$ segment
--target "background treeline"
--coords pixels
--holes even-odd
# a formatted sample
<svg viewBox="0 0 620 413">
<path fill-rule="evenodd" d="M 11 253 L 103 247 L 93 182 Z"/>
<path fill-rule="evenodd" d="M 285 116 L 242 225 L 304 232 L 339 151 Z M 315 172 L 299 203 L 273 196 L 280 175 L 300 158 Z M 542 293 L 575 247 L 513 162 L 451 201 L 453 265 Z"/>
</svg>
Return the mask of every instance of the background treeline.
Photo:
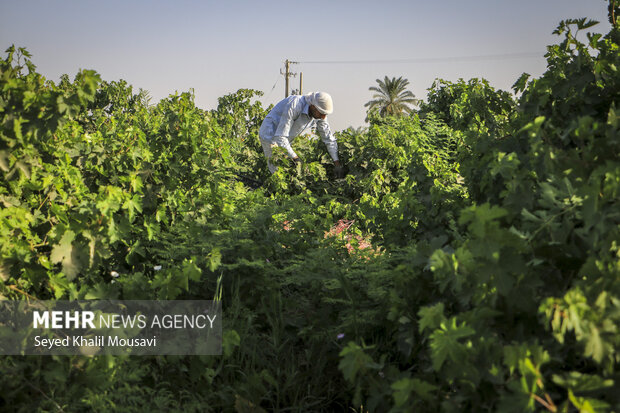
<svg viewBox="0 0 620 413">
<path fill-rule="evenodd" d="M 587 44 L 576 41 L 576 32 L 594 25 L 586 19 L 562 22 L 556 31 L 563 41 L 547 49 L 548 70 L 538 79 L 520 78 L 514 87 L 517 98 L 479 79 L 434 82 L 419 110 L 401 117 L 369 112 L 369 128 L 338 133 L 340 153 L 348 174 L 344 180 L 334 180 L 331 161 L 319 139 L 298 139 L 294 145 L 304 164 L 294 165 L 277 149 L 278 172 L 270 177 L 257 134 L 267 110 L 253 100 L 260 92 L 245 90 L 220 98 L 218 109 L 206 112 L 195 107 L 191 92 L 169 97 L 154 105 L 124 82 L 104 82 L 91 70 L 53 84 L 37 73 L 26 50 L 10 48 L 0 65 L 0 299 L 221 299 L 225 318 L 224 355 L 211 357 L 1 357 L 0 362 L 0 411 L 90 411 L 348 411 L 435 412 L 620 411 L 619 375 L 620 323 L 620 133 L 618 24 L 607 35 L 587 34 Z"/>
</svg>

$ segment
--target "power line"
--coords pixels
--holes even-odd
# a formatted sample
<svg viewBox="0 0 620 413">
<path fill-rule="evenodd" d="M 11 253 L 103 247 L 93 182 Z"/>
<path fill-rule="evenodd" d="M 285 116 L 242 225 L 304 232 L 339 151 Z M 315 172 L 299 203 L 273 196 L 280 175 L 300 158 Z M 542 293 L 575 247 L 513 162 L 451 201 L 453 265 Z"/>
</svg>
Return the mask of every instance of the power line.
<svg viewBox="0 0 620 413">
<path fill-rule="evenodd" d="M 502 60 L 524 58 L 542 57 L 544 53 L 538 52 L 527 52 L 523 53 L 499 54 L 463 56 L 443 57 L 430 58 L 428 57 L 422 58 L 394 59 L 360 60 L 354 60 L 306 61 L 300 60 L 296 63 L 305 64 L 366 64 L 389 63 L 426 63 L 430 62 L 457 61 L 471 61 L 494 60 Z"/>
<path fill-rule="evenodd" d="M 268 98 L 271 94 L 275 88 L 278 82 L 279 82 L 280 76 L 279 74 L 273 86 L 270 91 L 265 97 L 266 98 Z"/>
</svg>

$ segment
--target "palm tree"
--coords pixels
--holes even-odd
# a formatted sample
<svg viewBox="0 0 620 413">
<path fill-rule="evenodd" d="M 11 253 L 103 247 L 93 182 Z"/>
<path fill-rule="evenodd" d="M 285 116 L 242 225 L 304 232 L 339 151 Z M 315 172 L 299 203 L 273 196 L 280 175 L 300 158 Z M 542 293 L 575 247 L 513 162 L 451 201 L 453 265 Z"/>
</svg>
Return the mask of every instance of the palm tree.
<svg viewBox="0 0 620 413">
<path fill-rule="evenodd" d="M 376 79 L 379 87 L 373 86 L 368 90 L 376 92 L 371 101 L 367 102 L 364 106 L 369 107 L 368 112 L 378 111 L 380 116 L 384 117 L 390 115 L 400 115 L 404 113 L 410 113 L 414 110 L 408 105 L 417 105 L 419 102 L 411 91 L 405 90 L 410 81 L 401 77 L 397 78 L 393 77 L 391 80 L 386 75 L 384 80 Z"/>
</svg>

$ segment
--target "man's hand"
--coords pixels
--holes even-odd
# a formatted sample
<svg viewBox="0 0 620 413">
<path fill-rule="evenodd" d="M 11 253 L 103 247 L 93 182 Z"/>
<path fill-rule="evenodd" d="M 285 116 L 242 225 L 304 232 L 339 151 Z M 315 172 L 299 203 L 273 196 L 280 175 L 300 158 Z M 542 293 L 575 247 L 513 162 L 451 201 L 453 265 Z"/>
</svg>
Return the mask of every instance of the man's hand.
<svg viewBox="0 0 620 413">
<path fill-rule="evenodd" d="M 336 179 L 340 179 L 344 178 L 344 169 L 341 164 L 339 160 L 335 161 L 334 162 L 334 171 Z"/>
</svg>

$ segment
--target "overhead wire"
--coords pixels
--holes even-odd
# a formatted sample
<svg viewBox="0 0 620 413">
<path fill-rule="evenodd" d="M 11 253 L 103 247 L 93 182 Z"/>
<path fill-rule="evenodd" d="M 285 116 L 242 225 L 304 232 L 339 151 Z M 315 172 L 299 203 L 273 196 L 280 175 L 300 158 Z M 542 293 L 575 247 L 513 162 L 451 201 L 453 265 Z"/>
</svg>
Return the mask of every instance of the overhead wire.
<svg viewBox="0 0 620 413">
<path fill-rule="evenodd" d="M 464 56 L 442 57 L 408 58 L 406 59 L 384 59 L 362 60 L 325 60 L 321 61 L 303 60 L 297 60 L 293 63 L 306 64 L 369 64 L 392 63 L 421 63 L 450 61 L 470 61 L 493 60 L 502 60 L 522 58 L 527 58 L 542 57 L 543 53 L 539 52 L 525 52 L 521 53 L 497 54 Z"/>
<path fill-rule="evenodd" d="M 269 93 L 265 96 L 265 98 L 269 97 L 277 85 L 280 79 L 280 75 L 279 74 L 272 88 Z"/>
</svg>

